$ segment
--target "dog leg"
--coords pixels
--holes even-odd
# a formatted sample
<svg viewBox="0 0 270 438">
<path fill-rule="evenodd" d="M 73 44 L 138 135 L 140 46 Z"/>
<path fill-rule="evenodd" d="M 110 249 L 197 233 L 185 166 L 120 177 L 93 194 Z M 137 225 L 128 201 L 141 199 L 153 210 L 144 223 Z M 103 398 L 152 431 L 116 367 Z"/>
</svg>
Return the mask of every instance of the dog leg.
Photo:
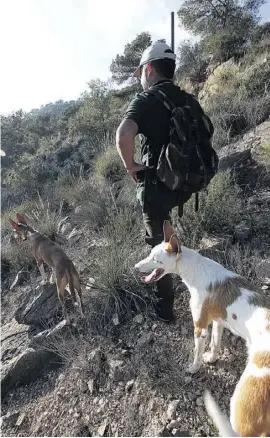
<svg viewBox="0 0 270 438">
<path fill-rule="evenodd" d="M 187 372 L 192 373 L 196 373 L 199 369 L 202 363 L 203 359 L 203 353 L 205 348 L 205 344 L 208 332 L 207 329 L 200 329 L 199 331 L 197 327 L 195 327 L 194 334 L 195 346 L 194 355 L 194 359 L 193 363 L 187 370 Z"/>
<path fill-rule="evenodd" d="M 53 269 L 51 274 L 49 282 L 51 283 L 49 284 L 54 284 L 56 281 L 56 277 L 54 269 Z"/>
<path fill-rule="evenodd" d="M 203 356 L 204 362 L 209 363 L 214 363 L 218 358 L 219 353 L 220 351 L 222 336 L 224 328 L 222 324 L 218 323 L 217 321 L 213 321 L 212 330 L 211 342 L 210 347 L 210 352 L 206 352 Z"/>
<path fill-rule="evenodd" d="M 42 279 L 41 284 L 44 285 L 48 283 L 48 277 L 45 271 L 44 265 L 42 261 L 40 262 L 38 261 L 37 263 L 40 273 L 42 277 Z"/>
<path fill-rule="evenodd" d="M 74 281 L 74 285 L 76 293 L 76 300 L 78 304 L 81 316 L 84 317 L 83 307 L 82 300 L 82 294 L 80 285 L 79 276 L 75 275 L 74 274 L 73 281 Z"/>
<path fill-rule="evenodd" d="M 63 279 L 58 277 L 57 279 L 56 277 L 57 291 L 59 300 L 61 304 L 64 316 L 64 317 L 68 323 L 69 322 L 69 318 L 67 312 L 65 304 L 65 290 L 67 283 L 68 282 Z"/>
</svg>

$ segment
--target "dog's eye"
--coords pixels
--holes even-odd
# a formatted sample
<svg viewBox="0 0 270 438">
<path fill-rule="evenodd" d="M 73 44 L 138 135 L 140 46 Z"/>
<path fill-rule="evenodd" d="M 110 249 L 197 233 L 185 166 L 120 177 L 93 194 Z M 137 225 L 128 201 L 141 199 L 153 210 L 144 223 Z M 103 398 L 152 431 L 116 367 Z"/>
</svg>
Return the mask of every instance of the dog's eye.
<svg viewBox="0 0 270 438">
<path fill-rule="evenodd" d="M 153 260 L 153 262 L 157 262 L 157 259 L 154 255 Z"/>
</svg>

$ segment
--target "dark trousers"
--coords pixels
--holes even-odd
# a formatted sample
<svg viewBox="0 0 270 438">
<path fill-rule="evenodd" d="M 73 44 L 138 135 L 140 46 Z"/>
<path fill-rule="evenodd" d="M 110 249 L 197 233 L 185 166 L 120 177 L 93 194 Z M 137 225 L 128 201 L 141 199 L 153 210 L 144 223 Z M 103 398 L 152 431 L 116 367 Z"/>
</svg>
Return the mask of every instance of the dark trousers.
<svg viewBox="0 0 270 438">
<path fill-rule="evenodd" d="M 173 308 L 174 298 L 173 283 L 171 275 L 168 274 L 156 282 L 156 288 L 155 293 L 157 300 L 155 304 L 155 310 L 158 316 L 164 320 L 169 321 L 173 319 Z M 143 213 L 143 219 L 146 231 L 146 235 L 145 239 L 146 243 L 153 247 L 163 241 L 163 222 L 170 219 L 170 211 L 163 211 L 155 212 L 151 211 L 151 213 Z"/>
</svg>

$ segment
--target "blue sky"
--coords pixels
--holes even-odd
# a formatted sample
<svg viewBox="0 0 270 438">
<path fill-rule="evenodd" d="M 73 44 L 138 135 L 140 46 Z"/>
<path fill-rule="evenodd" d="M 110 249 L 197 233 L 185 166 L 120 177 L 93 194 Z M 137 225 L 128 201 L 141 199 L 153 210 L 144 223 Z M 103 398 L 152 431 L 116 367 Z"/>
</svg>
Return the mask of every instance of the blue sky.
<svg viewBox="0 0 270 438">
<path fill-rule="evenodd" d="M 137 34 L 143 31 L 149 31 L 154 39 L 164 38 L 170 43 L 170 12 L 178 10 L 181 0 L 136 0 L 132 2 L 124 0 L 0 0 L 0 13 L 2 20 L 0 30 L 2 67 L 0 74 L 0 113 L 4 114 L 20 108 L 28 110 L 59 99 L 68 100 L 78 98 L 87 88 L 87 82 L 93 78 L 107 79 L 110 75 L 109 66 L 116 53 L 122 53 L 126 43 L 135 38 Z M 183 40 L 189 37 L 188 33 L 177 26 L 177 16 L 176 20 L 175 33 L 176 46 Z M 260 10 L 264 21 L 270 21 L 270 0 Z"/>
</svg>

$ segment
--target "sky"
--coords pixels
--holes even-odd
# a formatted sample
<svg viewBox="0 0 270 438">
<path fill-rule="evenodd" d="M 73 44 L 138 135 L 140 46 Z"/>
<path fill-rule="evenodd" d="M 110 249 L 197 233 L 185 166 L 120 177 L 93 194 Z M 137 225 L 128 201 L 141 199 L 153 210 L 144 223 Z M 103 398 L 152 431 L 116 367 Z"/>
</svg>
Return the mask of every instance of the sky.
<svg viewBox="0 0 270 438">
<path fill-rule="evenodd" d="M 184 30 L 179 28 L 176 13 L 182 0 L 137 0 L 133 1 L 123 0 L 0 0 L 1 25 L 0 30 L 2 68 L 0 70 L 0 114 L 6 114 L 21 108 L 26 111 L 61 99 L 66 100 L 77 99 L 87 88 L 87 83 L 91 79 L 99 78 L 105 80 L 110 76 L 109 65 L 117 54 L 122 54 L 126 43 L 131 42 L 141 31 L 149 31 L 153 39 L 165 38 L 170 44 L 170 13 L 175 10 L 175 46 L 191 36 Z M 270 21 L 270 0 L 261 8 L 262 21 Z"/>
</svg>

